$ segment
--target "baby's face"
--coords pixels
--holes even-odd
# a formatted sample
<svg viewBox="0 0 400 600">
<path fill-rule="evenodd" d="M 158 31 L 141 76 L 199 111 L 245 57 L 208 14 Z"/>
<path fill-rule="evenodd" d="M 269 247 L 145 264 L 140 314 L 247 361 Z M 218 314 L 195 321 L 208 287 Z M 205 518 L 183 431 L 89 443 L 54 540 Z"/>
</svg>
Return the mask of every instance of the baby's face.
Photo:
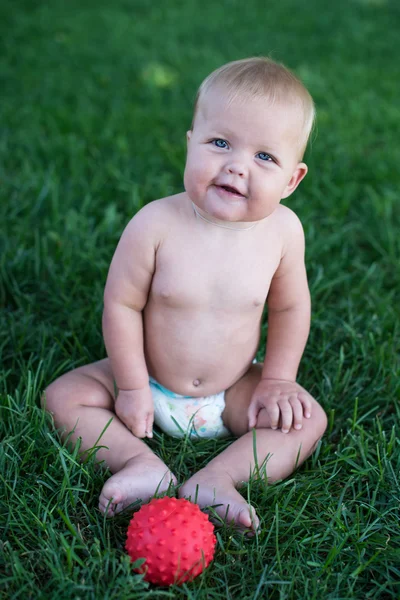
<svg viewBox="0 0 400 600">
<path fill-rule="evenodd" d="M 222 93 L 212 89 L 201 102 L 197 112 L 193 128 L 188 134 L 188 149 L 184 180 L 187 193 L 195 204 L 214 218 L 234 222 L 247 221 L 257 221 L 270 215 L 278 205 L 281 199 L 290 195 L 307 172 L 307 166 L 299 161 L 302 116 L 299 109 L 288 104 L 268 105 L 267 100 L 253 99 L 249 101 L 238 100 L 229 104 Z"/>
</svg>

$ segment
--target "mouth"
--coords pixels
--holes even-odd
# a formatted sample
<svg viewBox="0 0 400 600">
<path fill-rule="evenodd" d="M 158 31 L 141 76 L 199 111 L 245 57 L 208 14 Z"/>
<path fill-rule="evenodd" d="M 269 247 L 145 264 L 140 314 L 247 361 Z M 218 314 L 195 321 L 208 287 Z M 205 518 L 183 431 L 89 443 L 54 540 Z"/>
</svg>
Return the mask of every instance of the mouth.
<svg viewBox="0 0 400 600">
<path fill-rule="evenodd" d="M 232 186 L 226 185 L 216 185 L 215 187 L 220 190 L 222 190 L 227 193 L 238 197 L 244 197 L 244 195 L 236 188 Z"/>
</svg>

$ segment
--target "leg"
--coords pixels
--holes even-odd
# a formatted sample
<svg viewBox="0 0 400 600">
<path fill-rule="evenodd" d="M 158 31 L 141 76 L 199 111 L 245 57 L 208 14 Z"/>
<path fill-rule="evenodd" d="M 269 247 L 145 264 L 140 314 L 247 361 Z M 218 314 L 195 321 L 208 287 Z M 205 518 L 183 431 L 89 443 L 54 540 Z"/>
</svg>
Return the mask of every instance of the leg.
<svg viewBox="0 0 400 600">
<path fill-rule="evenodd" d="M 171 482 L 177 482 L 165 464 L 150 450 L 146 444 L 132 434 L 118 418 L 114 411 L 114 390 L 113 377 L 108 359 L 77 369 L 60 377 L 47 388 L 43 400 L 43 406 L 53 414 L 56 426 L 66 433 L 72 432 L 71 436 L 72 442 L 81 437 L 81 447 L 83 455 L 95 445 L 101 446 L 96 455 L 100 461 L 104 461 L 114 474 L 105 484 L 100 495 L 99 508 L 104 513 L 108 507 L 108 515 L 112 516 L 139 498 L 145 502 L 157 491 L 165 491 Z"/>
<path fill-rule="evenodd" d="M 239 527 L 257 528 L 258 522 L 254 509 L 248 505 L 236 489 L 241 483 L 249 480 L 257 465 L 261 467 L 265 461 L 268 481 L 275 481 L 287 477 L 311 454 L 326 428 L 327 420 L 324 411 L 316 401 L 313 402 L 311 419 L 305 419 L 301 430 L 292 430 L 287 434 L 269 428 L 266 419 L 258 418 L 261 425 L 256 432 L 256 456 L 254 456 L 253 431 L 248 432 L 247 419 L 247 409 L 254 391 L 261 377 L 262 365 L 257 364 L 252 366 L 244 376 L 225 393 L 226 406 L 223 416 L 224 423 L 234 434 L 240 437 L 203 469 L 190 478 L 181 489 L 180 494 L 194 496 L 197 485 L 199 504 L 205 505 L 221 504 L 216 510 L 223 517 L 226 513 L 228 520 L 234 520 Z"/>
</svg>

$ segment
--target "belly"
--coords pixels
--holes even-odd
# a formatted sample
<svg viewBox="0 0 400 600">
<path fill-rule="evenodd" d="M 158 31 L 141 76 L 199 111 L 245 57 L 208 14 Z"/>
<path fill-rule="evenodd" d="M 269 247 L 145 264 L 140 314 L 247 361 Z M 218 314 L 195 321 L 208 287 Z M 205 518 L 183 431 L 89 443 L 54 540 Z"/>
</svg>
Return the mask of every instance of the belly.
<svg viewBox="0 0 400 600">
<path fill-rule="evenodd" d="M 230 387 L 247 371 L 253 360 L 258 346 L 262 313 L 262 308 L 254 309 L 247 314 L 214 310 L 213 311 L 185 310 L 157 306 L 150 300 L 144 312 L 145 354 L 149 374 L 165 387 L 178 394 L 194 396 L 205 396 L 217 393 Z"/>
</svg>

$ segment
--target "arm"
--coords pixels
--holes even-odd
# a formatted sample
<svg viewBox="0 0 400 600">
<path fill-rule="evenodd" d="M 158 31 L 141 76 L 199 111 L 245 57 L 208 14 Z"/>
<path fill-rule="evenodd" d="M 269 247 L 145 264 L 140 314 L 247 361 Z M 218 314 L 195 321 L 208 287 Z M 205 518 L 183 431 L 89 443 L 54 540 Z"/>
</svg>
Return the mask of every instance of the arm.
<svg viewBox="0 0 400 600">
<path fill-rule="evenodd" d="M 291 240 L 282 259 L 279 267 L 272 280 L 267 302 L 268 306 L 268 334 L 266 354 L 262 377 L 266 379 L 281 379 L 295 382 L 299 364 L 306 344 L 310 327 L 311 304 L 304 261 L 304 235 L 299 222 L 299 228 Z"/>
<path fill-rule="evenodd" d="M 290 225 L 287 230 L 288 239 L 284 246 L 280 264 L 272 280 L 268 298 L 268 330 L 266 356 L 263 369 L 261 382 L 256 389 L 249 408 L 249 426 L 254 427 L 257 423 L 258 413 L 263 409 L 267 410 L 270 426 L 276 430 L 280 422 L 283 432 L 289 431 L 292 425 L 297 429 L 301 429 L 303 413 L 307 419 L 311 413 L 311 404 L 309 395 L 296 382 L 298 368 L 309 333 L 311 304 L 304 261 L 304 234 L 299 220 L 291 213 Z"/>
<path fill-rule="evenodd" d="M 156 243 L 151 221 L 148 217 L 148 210 L 143 209 L 131 221 L 126 228 L 117 247 L 109 269 L 104 295 L 103 330 L 105 344 L 118 390 L 116 409 L 118 415 L 132 432 L 139 437 L 151 436 L 153 417 L 153 408 L 150 390 L 148 373 L 144 355 L 142 312 L 147 300 L 155 265 Z"/>
</svg>

